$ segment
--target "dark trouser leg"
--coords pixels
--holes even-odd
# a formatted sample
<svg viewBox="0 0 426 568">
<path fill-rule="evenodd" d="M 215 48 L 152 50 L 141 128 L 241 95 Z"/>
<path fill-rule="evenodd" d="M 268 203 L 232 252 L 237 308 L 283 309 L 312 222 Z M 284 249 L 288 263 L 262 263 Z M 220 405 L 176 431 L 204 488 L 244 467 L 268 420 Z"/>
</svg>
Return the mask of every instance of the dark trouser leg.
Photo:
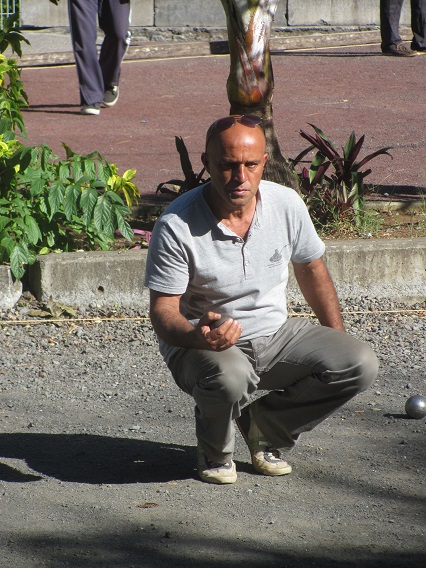
<svg viewBox="0 0 426 568">
<path fill-rule="evenodd" d="M 118 86 L 120 75 L 122 62 L 129 44 L 130 3 L 129 0 L 104 0 L 100 3 L 99 20 L 99 24 L 105 35 L 101 48 L 99 60 L 102 71 L 105 87 Z"/>
<path fill-rule="evenodd" d="M 272 391 L 251 404 L 254 418 L 260 429 L 274 448 L 291 449 L 301 433 L 312 429 L 338 408 L 368 387 L 377 376 L 378 366 L 377 358 L 370 347 L 347 334 L 301 320 L 289 319 L 273 338 L 252 341 L 257 371 L 260 377 L 258 388 Z"/>
<path fill-rule="evenodd" d="M 380 20 L 381 42 L 381 47 L 382 51 L 387 49 L 392 45 L 396 45 L 402 41 L 399 32 L 399 26 L 400 18 L 403 2 L 403 0 L 380 0 Z"/>
<path fill-rule="evenodd" d="M 97 26 L 98 0 L 69 0 L 69 16 L 71 36 L 80 90 L 80 99 L 81 105 L 88 104 L 101 103 L 103 99 L 104 88 L 102 74 L 99 64 L 96 45 L 98 25 Z"/>
<path fill-rule="evenodd" d="M 426 49 L 426 0 L 411 0 L 411 25 L 413 33 L 413 39 L 411 45 L 412 49 Z"/>
</svg>

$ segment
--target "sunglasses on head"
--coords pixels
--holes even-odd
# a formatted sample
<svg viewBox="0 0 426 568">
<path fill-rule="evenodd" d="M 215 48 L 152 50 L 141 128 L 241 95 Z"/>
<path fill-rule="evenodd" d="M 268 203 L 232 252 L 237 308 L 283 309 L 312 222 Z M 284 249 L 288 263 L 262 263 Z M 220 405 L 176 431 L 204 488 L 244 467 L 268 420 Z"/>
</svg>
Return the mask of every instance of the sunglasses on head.
<svg viewBox="0 0 426 568">
<path fill-rule="evenodd" d="M 222 132 L 228 129 L 237 123 L 239 123 L 245 126 L 252 128 L 259 127 L 262 122 L 262 118 L 255 115 L 231 115 L 226 117 L 221 118 L 214 122 L 209 128 L 207 132 L 206 139 L 206 148 L 211 138 L 215 132 Z"/>
</svg>

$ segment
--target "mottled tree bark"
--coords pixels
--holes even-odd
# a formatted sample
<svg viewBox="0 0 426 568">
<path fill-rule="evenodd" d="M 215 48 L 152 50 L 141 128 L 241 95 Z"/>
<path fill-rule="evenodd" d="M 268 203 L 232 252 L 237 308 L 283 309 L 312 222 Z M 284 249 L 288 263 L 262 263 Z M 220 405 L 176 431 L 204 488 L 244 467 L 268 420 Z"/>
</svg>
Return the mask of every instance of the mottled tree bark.
<svg viewBox="0 0 426 568">
<path fill-rule="evenodd" d="M 230 114 L 255 114 L 262 117 L 267 141 L 267 150 L 269 157 L 263 178 L 298 189 L 299 187 L 298 179 L 289 163 L 282 155 L 275 132 L 273 120 L 272 101 L 274 82 L 269 45 L 272 23 L 279 0 L 221 0 L 223 6 L 226 13 L 230 54 L 230 71 L 227 83 L 227 92 L 230 105 Z"/>
</svg>

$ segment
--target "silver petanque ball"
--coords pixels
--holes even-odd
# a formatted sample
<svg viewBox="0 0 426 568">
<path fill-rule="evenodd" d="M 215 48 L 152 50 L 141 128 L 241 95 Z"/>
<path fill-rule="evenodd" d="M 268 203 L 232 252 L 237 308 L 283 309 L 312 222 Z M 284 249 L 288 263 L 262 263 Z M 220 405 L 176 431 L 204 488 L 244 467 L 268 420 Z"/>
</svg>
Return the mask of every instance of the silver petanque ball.
<svg viewBox="0 0 426 568">
<path fill-rule="evenodd" d="M 407 415 L 412 418 L 416 419 L 420 419 L 426 416 L 426 398 L 420 395 L 416 395 L 407 399 L 405 406 L 405 410 Z"/>
</svg>

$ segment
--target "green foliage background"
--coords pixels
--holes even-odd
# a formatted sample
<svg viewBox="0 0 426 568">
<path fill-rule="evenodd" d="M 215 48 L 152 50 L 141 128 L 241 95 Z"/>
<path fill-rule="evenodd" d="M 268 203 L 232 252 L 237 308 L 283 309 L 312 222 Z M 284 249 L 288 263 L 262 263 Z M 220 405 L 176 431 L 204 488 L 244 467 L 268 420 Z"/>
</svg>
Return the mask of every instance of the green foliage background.
<svg viewBox="0 0 426 568">
<path fill-rule="evenodd" d="M 21 56 L 21 44 L 28 41 L 21 35 L 18 25 L 18 15 L 6 19 L 0 34 L 0 263 L 9 264 L 15 278 L 22 278 L 28 266 L 34 262 L 38 254 L 46 254 L 52 251 L 62 252 L 80 249 L 91 250 L 98 248 L 105 250 L 110 249 L 117 229 L 128 241 L 133 240 L 133 232 L 126 218 L 130 213 L 130 206 L 139 199 L 139 192 L 132 180 L 136 174 L 136 170 L 128 170 L 120 177 L 115 165 L 111 164 L 97 152 L 84 156 L 75 153 L 64 143 L 66 159 L 59 159 L 46 144 L 36 147 L 26 146 L 16 137 L 25 138 L 26 132 L 21 110 L 28 102 L 16 60 L 2 55 L 9 45 L 13 52 Z"/>
</svg>

